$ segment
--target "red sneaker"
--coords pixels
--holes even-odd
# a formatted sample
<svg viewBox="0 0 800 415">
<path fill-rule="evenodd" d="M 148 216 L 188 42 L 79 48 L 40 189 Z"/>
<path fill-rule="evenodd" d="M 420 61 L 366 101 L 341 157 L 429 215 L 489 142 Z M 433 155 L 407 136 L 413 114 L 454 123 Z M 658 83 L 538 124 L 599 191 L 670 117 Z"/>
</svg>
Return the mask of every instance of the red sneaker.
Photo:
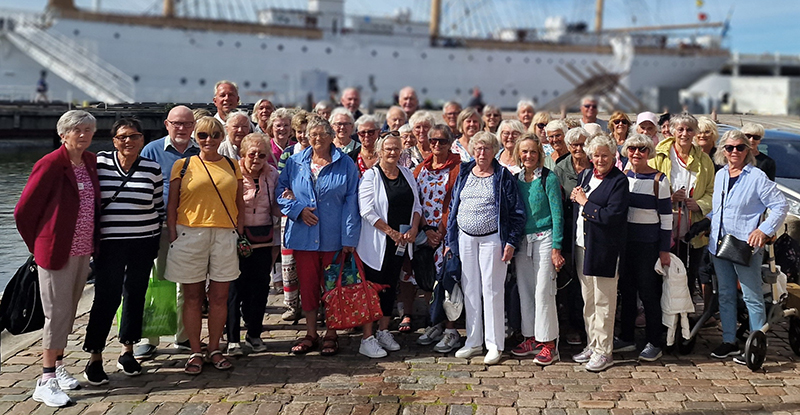
<svg viewBox="0 0 800 415">
<path fill-rule="evenodd" d="M 560 360 L 560 356 L 553 340 L 552 342 L 542 343 L 538 343 L 543 346 L 541 350 L 534 359 L 535 363 L 545 366 L 556 362 Z"/>
<path fill-rule="evenodd" d="M 535 337 L 530 337 L 521 343 L 513 349 L 512 348 L 511 354 L 518 357 L 522 357 L 526 356 L 535 355 L 539 353 L 543 348 L 543 344 L 536 341 Z"/>
</svg>

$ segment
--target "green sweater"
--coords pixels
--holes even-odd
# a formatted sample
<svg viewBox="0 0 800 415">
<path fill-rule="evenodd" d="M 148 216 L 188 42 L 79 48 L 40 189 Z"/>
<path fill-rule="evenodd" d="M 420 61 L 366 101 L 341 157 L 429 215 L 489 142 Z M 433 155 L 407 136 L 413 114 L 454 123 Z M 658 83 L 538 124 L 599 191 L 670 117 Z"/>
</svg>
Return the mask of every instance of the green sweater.
<svg viewBox="0 0 800 415">
<path fill-rule="evenodd" d="M 529 183 L 524 181 L 524 171 L 518 175 L 518 184 L 525 206 L 527 217 L 525 228 L 525 233 L 530 234 L 542 232 L 552 229 L 552 249 L 562 249 L 563 231 L 563 219 L 560 184 L 556 175 L 551 170 L 546 178 L 546 195 L 541 183 L 541 178 L 537 178 Z"/>
</svg>

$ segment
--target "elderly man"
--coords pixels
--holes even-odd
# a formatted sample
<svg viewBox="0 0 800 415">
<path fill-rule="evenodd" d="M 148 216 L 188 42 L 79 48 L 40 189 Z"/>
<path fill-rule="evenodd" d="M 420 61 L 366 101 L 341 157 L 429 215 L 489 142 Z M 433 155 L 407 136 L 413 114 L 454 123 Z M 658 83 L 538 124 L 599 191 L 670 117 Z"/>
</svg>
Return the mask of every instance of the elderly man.
<svg viewBox="0 0 800 415">
<path fill-rule="evenodd" d="M 462 110 L 462 106 L 458 103 L 453 101 L 448 101 L 443 105 L 442 114 L 446 124 L 448 125 L 453 132 L 458 131 L 457 122 L 458 116 Z"/>
<path fill-rule="evenodd" d="M 221 80 L 215 84 L 213 102 L 217 109 L 217 113 L 213 116 L 217 118 L 224 126 L 226 122 L 228 114 L 236 109 L 240 103 L 239 99 L 238 88 L 234 82 L 226 80 Z"/>
<path fill-rule="evenodd" d="M 590 123 L 595 123 L 601 126 L 604 131 L 607 131 L 607 122 L 597 119 L 598 109 L 598 98 L 592 95 L 587 95 L 582 98 L 581 101 L 580 111 L 582 115 L 581 120 L 581 126 Z"/>
<path fill-rule="evenodd" d="M 391 131 L 398 131 L 401 126 L 407 123 L 407 119 L 406 114 L 402 108 L 398 106 L 391 106 L 387 112 L 386 116 L 386 120 L 382 129 L 382 132 Z"/>
<path fill-rule="evenodd" d="M 163 178 L 163 195 L 164 203 L 167 203 L 172 168 L 177 160 L 199 154 L 199 146 L 191 139 L 195 121 L 192 112 L 187 106 L 176 106 L 168 114 L 164 123 L 169 135 L 153 141 L 146 145 L 141 152 L 141 156 L 155 161 L 160 165 Z M 152 270 L 152 278 L 163 279 L 169 245 L 169 233 L 164 225 L 161 234 L 160 248 Z M 179 288 L 178 295 L 178 329 L 176 334 L 174 347 L 186 351 L 190 350 L 188 337 L 186 336 L 182 322 L 182 314 L 180 310 L 183 303 L 183 295 Z M 155 352 L 160 340 L 158 337 L 143 339 L 134 349 L 134 356 L 139 360 L 150 358 Z"/>
<path fill-rule="evenodd" d="M 242 111 L 236 111 L 228 114 L 226 125 L 225 123 L 226 139 L 219 145 L 218 153 L 235 160 L 240 160 L 240 146 L 242 139 L 252 131 L 252 126 L 249 120 L 247 113 Z"/>
<path fill-rule="evenodd" d="M 351 88 L 346 88 L 343 92 L 340 100 L 340 104 L 345 108 L 351 112 L 356 120 L 360 118 L 364 114 L 359 110 L 361 102 L 360 92 L 355 88 L 349 87 Z"/>
<path fill-rule="evenodd" d="M 415 89 L 409 86 L 408 86 L 401 89 L 399 93 L 398 100 L 399 105 L 400 105 L 405 113 L 407 118 L 410 118 L 412 114 L 419 109 L 419 102 Z"/>
</svg>

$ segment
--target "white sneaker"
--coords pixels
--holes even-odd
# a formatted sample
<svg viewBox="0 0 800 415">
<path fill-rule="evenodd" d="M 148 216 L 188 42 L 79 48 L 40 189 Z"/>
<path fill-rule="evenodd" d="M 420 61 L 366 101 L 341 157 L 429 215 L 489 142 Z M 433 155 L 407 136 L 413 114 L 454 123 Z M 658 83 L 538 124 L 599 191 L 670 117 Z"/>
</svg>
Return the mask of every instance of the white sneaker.
<svg viewBox="0 0 800 415">
<path fill-rule="evenodd" d="M 33 394 L 32 399 L 37 402 L 41 402 L 50 407 L 62 407 L 71 403 L 71 399 L 69 397 L 59 386 L 58 379 L 53 378 L 43 383 L 41 379 L 37 381 L 35 390 Z"/>
<path fill-rule="evenodd" d="M 595 372 L 599 372 L 604 370 L 610 367 L 614 364 L 612 355 L 603 355 L 598 353 L 594 353 L 585 367 L 587 371 Z"/>
<path fill-rule="evenodd" d="M 379 330 L 375 335 L 375 337 L 378 341 L 380 345 L 384 350 L 389 351 L 398 351 L 402 348 L 395 340 L 392 334 L 387 330 Z"/>
<path fill-rule="evenodd" d="M 78 380 L 73 377 L 65 368 L 62 364 L 62 366 L 56 366 L 56 378 L 59 386 L 61 390 L 73 390 L 80 389 L 81 386 Z"/>
<path fill-rule="evenodd" d="M 379 358 L 386 357 L 388 353 L 381 346 L 378 340 L 374 336 L 370 336 L 370 337 L 366 339 L 362 339 L 360 344 L 359 353 L 366 356 L 370 358 Z"/>
<path fill-rule="evenodd" d="M 443 338 L 444 334 L 441 324 L 427 327 L 425 331 L 417 340 L 416 343 L 423 346 L 428 345 L 435 343 L 439 341 Z"/>
<path fill-rule="evenodd" d="M 460 358 L 469 358 L 481 354 L 483 350 L 482 346 L 470 347 L 465 346 L 460 349 L 455 353 L 455 357 Z"/>
<path fill-rule="evenodd" d="M 496 349 L 492 348 L 491 350 L 490 348 L 484 358 L 484 364 L 489 365 L 493 365 L 499 363 L 500 360 L 502 355 L 502 352 Z"/>
<path fill-rule="evenodd" d="M 227 353 L 225 353 L 229 356 L 241 356 L 244 354 L 243 351 L 241 344 L 237 342 L 232 342 L 227 344 Z"/>
<path fill-rule="evenodd" d="M 442 353 L 447 353 L 460 346 L 460 335 L 456 332 L 445 332 L 442 338 L 434 347 L 434 351 Z"/>
</svg>

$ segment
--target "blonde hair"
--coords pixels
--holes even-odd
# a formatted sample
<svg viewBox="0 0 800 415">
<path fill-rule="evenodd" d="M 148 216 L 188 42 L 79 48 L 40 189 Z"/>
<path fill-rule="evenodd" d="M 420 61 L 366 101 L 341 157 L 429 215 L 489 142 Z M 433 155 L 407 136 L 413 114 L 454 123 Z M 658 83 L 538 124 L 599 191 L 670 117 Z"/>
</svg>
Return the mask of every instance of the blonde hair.
<svg viewBox="0 0 800 415">
<path fill-rule="evenodd" d="M 253 146 L 258 143 L 263 143 L 266 147 L 267 151 L 271 151 L 268 149 L 270 148 L 268 143 L 269 139 L 265 134 L 259 133 L 250 133 L 243 138 L 240 147 L 239 152 L 241 157 L 244 158 L 248 150 Z"/>
<path fill-rule="evenodd" d="M 225 135 L 224 128 L 221 122 L 215 118 L 211 116 L 203 116 L 196 121 L 195 128 L 195 133 L 200 132 L 204 132 L 212 135 L 215 133 L 220 133 L 223 138 Z"/>
<path fill-rule="evenodd" d="M 514 150 L 513 155 L 516 165 L 521 167 L 522 165 L 520 154 L 519 155 L 521 144 L 525 141 L 532 141 L 536 144 L 537 154 L 538 152 L 537 167 L 542 167 L 545 154 L 542 146 L 538 136 L 532 133 L 524 133 L 517 141 Z"/>
</svg>

